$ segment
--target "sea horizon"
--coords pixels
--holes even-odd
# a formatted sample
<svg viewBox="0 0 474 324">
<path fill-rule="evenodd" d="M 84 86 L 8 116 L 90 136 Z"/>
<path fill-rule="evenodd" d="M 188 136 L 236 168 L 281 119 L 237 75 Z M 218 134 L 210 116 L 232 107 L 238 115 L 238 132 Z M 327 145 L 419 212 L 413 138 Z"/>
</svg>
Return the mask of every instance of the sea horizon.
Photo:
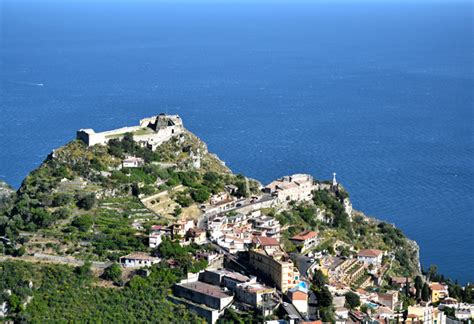
<svg viewBox="0 0 474 324">
<path fill-rule="evenodd" d="M 0 179 L 17 188 L 28 173 L 37 167 L 52 150 L 74 139 L 76 130 L 89 127 L 99 131 L 135 124 L 142 118 L 163 112 L 180 114 L 185 127 L 198 136 L 234 171 L 267 183 L 276 178 L 293 173 L 310 173 L 318 179 L 330 179 L 333 171 L 348 190 L 355 208 L 378 219 L 394 224 L 419 244 L 422 266 L 437 264 L 440 273 L 463 283 L 474 281 L 474 240 L 472 215 L 474 195 L 473 130 L 474 80 L 471 2 L 422 1 L 397 3 L 349 2 L 345 4 L 322 2 L 299 2 L 291 7 L 286 1 L 270 7 L 266 2 L 221 5 L 198 3 L 143 2 L 141 6 L 109 1 L 95 3 L 22 1 L 25 6 L 13 1 L 4 1 L 0 6 L 1 27 L 0 124 Z"/>
</svg>

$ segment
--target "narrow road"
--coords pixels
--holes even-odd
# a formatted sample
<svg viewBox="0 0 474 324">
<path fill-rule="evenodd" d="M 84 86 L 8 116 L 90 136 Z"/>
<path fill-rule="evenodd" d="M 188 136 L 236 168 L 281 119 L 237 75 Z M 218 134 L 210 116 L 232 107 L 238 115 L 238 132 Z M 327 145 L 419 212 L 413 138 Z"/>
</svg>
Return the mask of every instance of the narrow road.
<svg viewBox="0 0 474 324">
<path fill-rule="evenodd" d="M 0 257 L 0 262 L 11 260 L 16 260 L 28 262 L 39 263 L 44 262 L 48 263 L 61 264 L 65 264 L 75 266 L 80 266 L 84 264 L 84 260 L 79 260 L 71 257 L 67 257 L 37 253 L 32 256 L 20 256 L 22 257 L 4 256 Z M 112 264 L 111 262 L 101 262 L 93 261 L 91 266 L 93 269 L 102 270 Z"/>
</svg>

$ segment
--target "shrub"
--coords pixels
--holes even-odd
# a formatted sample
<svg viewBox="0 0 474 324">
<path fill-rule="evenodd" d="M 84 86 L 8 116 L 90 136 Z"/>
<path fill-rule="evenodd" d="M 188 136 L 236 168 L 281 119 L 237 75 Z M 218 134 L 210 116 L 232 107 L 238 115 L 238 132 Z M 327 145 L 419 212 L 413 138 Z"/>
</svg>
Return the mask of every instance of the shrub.
<svg viewBox="0 0 474 324">
<path fill-rule="evenodd" d="M 71 224 L 72 225 L 79 229 L 80 231 L 85 232 L 89 230 L 93 223 L 93 221 L 92 216 L 88 215 L 83 215 L 79 217 L 75 218 Z"/>
<path fill-rule="evenodd" d="M 78 207 L 83 209 L 88 210 L 92 209 L 96 203 L 96 198 L 95 194 L 91 193 L 83 196 L 80 196 L 77 201 L 77 205 Z"/>
<path fill-rule="evenodd" d="M 102 276 L 104 279 L 116 282 L 120 281 L 122 274 L 122 270 L 120 266 L 116 263 L 113 264 L 105 269 L 103 274 Z"/>
<path fill-rule="evenodd" d="M 351 291 L 349 291 L 349 292 L 345 294 L 345 306 L 350 309 L 353 309 L 359 306 L 360 304 L 360 296 L 355 293 Z"/>
<path fill-rule="evenodd" d="M 66 205 L 72 202 L 73 198 L 70 194 L 64 193 L 58 193 L 53 197 L 52 204 L 53 207 L 58 207 Z"/>
<path fill-rule="evenodd" d="M 191 196 L 195 202 L 202 203 L 208 200 L 210 196 L 209 190 L 208 192 L 207 189 L 201 188 L 190 191 L 192 192 L 191 193 Z"/>
</svg>

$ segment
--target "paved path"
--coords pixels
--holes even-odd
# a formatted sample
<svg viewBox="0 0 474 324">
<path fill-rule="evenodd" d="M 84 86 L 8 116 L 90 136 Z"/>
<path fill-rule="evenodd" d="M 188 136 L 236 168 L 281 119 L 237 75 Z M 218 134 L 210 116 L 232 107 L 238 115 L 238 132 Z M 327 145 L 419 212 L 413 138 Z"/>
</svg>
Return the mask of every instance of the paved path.
<svg viewBox="0 0 474 324">
<path fill-rule="evenodd" d="M 80 266 L 84 264 L 84 260 L 79 260 L 72 257 L 66 257 L 54 255 L 36 253 L 32 256 L 24 256 L 20 257 L 6 256 L 0 257 L 0 262 L 8 260 L 19 260 L 29 262 L 39 262 L 43 261 L 51 263 L 62 264 L 66 264 L 76 266 Z M 113 263 L 109 262 L 102 262 L 92 261 L 92 268 L 103 270 L 107 267 Z"/>
</svg>

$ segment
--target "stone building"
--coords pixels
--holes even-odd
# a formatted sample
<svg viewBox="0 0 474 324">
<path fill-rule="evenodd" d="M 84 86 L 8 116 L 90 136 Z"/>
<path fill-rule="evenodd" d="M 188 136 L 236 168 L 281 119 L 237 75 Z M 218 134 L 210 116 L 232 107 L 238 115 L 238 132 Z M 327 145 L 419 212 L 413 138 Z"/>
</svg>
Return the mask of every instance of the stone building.
<svg viewBox="0 0 474 324">
<path fill-rule="evenodd" d="M 222 310 L 233 302 L 233 295 L 229 292 L 217 286 L 212 285 L 202 282 L 198 281 L 196 282 L 180 284 L 175 284 L 173 288 L 173 292 L 175 296 L 184 298 L 192 301 L 199 304 L 204 304 L 209 307 L 218 310 Z"/>
<path fill-rule="evenodd" d="M 380 250 L 374 249 L 363 249 L 362 251 L 361 249 L 357 255 L 357 260 L 361 261 L 367 265 L 379 266 L 382 264 L 382 260 L 384 253 L 385 252 Z"/>
<path fill-rule="evenodd" d="M 81 129 L 77 131 L 77 139 L 81 140 L 89 146 L 97 145 L 105 145 L 112 139 L 121 139 L 128 133 L 132 134 L 134 141 L 145 147 L 155 150 L 157 146 L 175 136 L 184 132 L 183 122 L 178 115 L 172 115 L 160 114 L 160 115 L 147 118 L 140 120 L 140 124 L 136 126 L 126 127 L 108 131 L 96 133 L 93 129 Z"/>
<path fill-rule="evenodd" d="M 270 194 L 275 197 L 277 203 L 286 203 L 290 201 L 307 201 L 312 199 L 312 191 L 316 189 L 312 176 L 307 174 L 295 174 L 291 176 L 286 176 L 280 179 L 274 181 L 269 184 L 263 188 L 263 191 L 268 194 Z"/>
<path fill-rule="evenodd" d="M 314 247 L 318 244 L 319 244 L 318 235 L 316 232 L 312 231 L 304 231 L 290 238 L 290 241 L 294 244 L 299 248 L 301 253 L 303 253 Z"/>
<path fill-rule="evenodd" d="M 299 283 L 300 277 L 299 272 L 290 257 L 282 250 L 280 246 L 270 242 L 268 245 L 261 241 L 256 249 L 252 249 L 249 253 L 250 259 L 250 264 L 256 269 L 260 271 L 270 279 L 273 281 L 277 288 L 284 292 Z M 275 241 L 273 238 L 266 238 Z M 262 237 L 258 239 L 264 239 Z"/>
</svg>

